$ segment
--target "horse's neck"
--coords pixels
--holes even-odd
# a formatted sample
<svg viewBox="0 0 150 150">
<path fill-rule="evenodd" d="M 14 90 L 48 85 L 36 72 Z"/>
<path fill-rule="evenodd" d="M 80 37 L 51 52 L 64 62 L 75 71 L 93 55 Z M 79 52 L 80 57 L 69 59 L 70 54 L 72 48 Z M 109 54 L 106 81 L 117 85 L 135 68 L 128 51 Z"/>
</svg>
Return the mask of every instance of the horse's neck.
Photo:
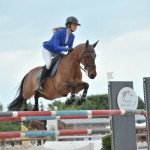
<svg viewBox="0 0 150 150">
<path fill-rule="evenodd" d="M 78 45 L 80 46 L 75 47 L 72 53 L 71 54 L 76 61 L 81 61 L 82 56 L 84 48 L 84 45 Z"/>
</svg>

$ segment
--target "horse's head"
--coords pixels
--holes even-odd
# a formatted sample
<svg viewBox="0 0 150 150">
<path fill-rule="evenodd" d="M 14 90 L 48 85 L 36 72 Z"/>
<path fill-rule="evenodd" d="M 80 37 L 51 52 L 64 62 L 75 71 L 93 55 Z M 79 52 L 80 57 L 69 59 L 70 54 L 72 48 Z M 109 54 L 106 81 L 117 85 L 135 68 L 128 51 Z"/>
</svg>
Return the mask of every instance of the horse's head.
<svg viewBox="0 0 150 150">
<path fill-rule="evenodd" d="M 98 41 L 92 45 L 90 45 L 88 39 L 85 44 L 85 48 L 83 52 L 82 59 L 81 63 L 84 65 L 84 69 L 87 70 L 88 74 L 88 77 L 92 79 L 94 79 L 96 76 L 97 75 L 95 62 L 96 54 L 94 49 L 96 46 L 98 42 Z"/>
</svg>

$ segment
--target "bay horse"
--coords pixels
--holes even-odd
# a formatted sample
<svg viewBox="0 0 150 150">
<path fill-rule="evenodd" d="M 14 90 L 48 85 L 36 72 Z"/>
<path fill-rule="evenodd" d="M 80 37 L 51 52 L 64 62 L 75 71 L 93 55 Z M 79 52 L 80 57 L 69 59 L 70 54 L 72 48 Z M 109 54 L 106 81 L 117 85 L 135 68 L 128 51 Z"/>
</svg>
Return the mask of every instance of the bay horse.
<svg viewBox="0 0 150 150">
<path fill-rule="evenodd" d="M 72 52 L 65 55 L 61 59 L 54 77 L 50 78 L 47 78 L 44 83 L 44 90 L 42 91 L 37 91 L 37 86 L 39 81 L 37 78 L 37 74 L 41 68 L 42 67 L 37 67 L 28 72 L 24 77 L 21 82 L 20 86 L 18 90 L 18 95 L 14 100 L 13 102 L 9 104 L 8 109 L 11 111 L 21 111 L 19 110 L 27 111 L 27 105 L 26 101 L 32 97 L 33 95 L 35 100 L 35 104 L 33 109 L 34 111 L 38 111 L 39 110 L 38 105 L 38 97 L 42 97 L 48 100 L 51 100 L 62 97 L 66 97 L 70 92 L 72 94 L 71 95 L 69 99 L 64 103 L 67 104 L 72 104 L 75 100 L 75 94 L 76 94 L 82 90 L 83 90 L 81 97 L 76 103 L 80 105 L 86 100 L 87 91 L 89 87 L 88 83 L 82 81 L 82 74 L 81 69 L 83 69 L 87 74 L 90 79 L 94 79 L 97 75 L 95 62 L 96 54 L 94 49 L 97 45 L 98 41 L 92 45 L 90 45 L 88 39 L 85 44 L 80 44 L 74 48 Z M 84 67 L 84 70 L 80 65 L 81 63 Z"/>
<path fill-rule="evenodd" d="M 28 129 L 31 130 L 33 128 L 37 130 L 41 130 L 41 131 L 45 130 L 44 125 L 41 121 L 37 120 L 31 120 L 29 123 Z M 41 140 L 37 140 L 37 145 L 41 145 Z M 45 140 L 42 141 L 45 143 Z M 41 138 L 43 138 L 42 136 Z M 39 136 L 39 138 L 40 138 L 40 137 Z"/>
<path fill-rule="evenodd" d="M 44 130 L 44 126 L 41 121 L 37 120 L 31 120 L 29 123 L 28 129 L 31 130 L 29 129 L 34 128 L 38 130 Z"/>
</svg>

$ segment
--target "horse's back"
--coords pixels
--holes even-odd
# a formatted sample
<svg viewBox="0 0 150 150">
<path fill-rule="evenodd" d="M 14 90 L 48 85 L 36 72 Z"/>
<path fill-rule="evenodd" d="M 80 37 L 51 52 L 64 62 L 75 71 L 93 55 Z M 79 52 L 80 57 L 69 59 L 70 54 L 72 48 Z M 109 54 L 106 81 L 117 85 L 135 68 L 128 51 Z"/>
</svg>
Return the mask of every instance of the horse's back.
<svg viewBox="0 0 150 150">
<path fill-rule="evenodd" d="M 80 65 L 78 64 L 71 60 L 73 60 L 73 56 L 70 55 L 63 57 L 60 61 L 59 65 L 55 74 L 54 77 L 46 79 L 44 83 L 44 91 L 42 91 L 40 92 L 41 96 L 45 98 L 46 99 L 51 100 L 65 96 L 67 96 L 67 94 L 71 92 L 71 88 L 68 88 L 67 85 L 69 83 L 73 83 L 76 85 L 78 85 L 82 80 L 82 73 L 80 69 Z M 37 88 L 39 80 L 38 76 L 38 72 L 41 68 L 42 67 L 37 67 L 33 69 L 27 74 L 27 75 L 24 81 L 23 90 L 23 96 L 26 100 L 27 99 L 31 98 L 34 94 Z"/>
</svg>

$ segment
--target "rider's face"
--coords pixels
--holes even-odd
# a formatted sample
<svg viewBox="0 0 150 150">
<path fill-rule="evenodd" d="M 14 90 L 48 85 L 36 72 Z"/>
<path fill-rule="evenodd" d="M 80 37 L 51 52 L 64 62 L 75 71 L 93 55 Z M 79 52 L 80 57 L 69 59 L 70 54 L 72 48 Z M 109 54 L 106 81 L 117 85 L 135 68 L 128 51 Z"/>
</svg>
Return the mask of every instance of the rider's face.
<svg viewBox="0 0 150 150">
<path fill-rule="evenodd" d="M 71 23 L 71 29 L 72 31 L 76 31 L 77 28 L 77 24 L 75 23 Z"/>
</svg>

